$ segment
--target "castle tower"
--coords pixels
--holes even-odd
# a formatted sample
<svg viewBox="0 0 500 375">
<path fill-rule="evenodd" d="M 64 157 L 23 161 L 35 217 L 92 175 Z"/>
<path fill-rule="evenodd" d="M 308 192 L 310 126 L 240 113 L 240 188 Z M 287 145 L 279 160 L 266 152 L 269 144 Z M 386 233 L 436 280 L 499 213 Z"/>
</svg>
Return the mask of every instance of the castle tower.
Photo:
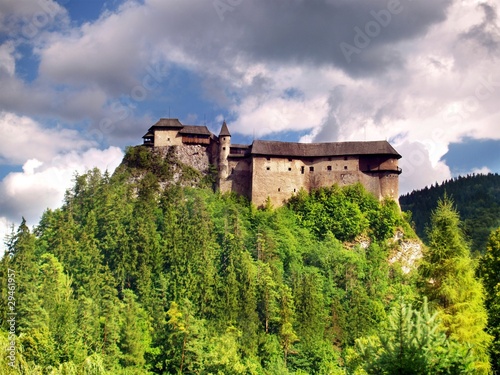
<svg viewBox="0 0 500 375">
<path fill-rule="evenodd" d="M 228 175 L 229 166 L 228 162 L 228 158 L 230 150 L 231 142 L 231 135 L 229 131 L 225 121 L 224 121 L 221 128 L 219 135 L 219 181 L 227 179 Z"/>
</svg>

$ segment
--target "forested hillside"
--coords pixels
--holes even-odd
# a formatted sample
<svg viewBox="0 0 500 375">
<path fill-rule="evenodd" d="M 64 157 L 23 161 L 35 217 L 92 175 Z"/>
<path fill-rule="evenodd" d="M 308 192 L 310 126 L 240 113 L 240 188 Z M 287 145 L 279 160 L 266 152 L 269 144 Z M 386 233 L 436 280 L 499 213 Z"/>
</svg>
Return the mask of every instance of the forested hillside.
<svg viewBox="0 0 500 375">
<path fill-rule="evenodd" d="M 460 231 L 458 217 L 449 201 L 442 201 L 432 217 L 428 246 L 408 274 L 394 261 L 405 243 L 419 243 L 394 201 L 379 202 L 360 186 L 322 188 L 310 194 L 301 191 L 286 207 L 257 209 L 242 198 L 212 192 L 210 175 L 202 176 L 168 157 L 162 158 L 142 148 L 129 149 L 122 166 L 111 177 L 96 170 L 77 176 L 60 209 L 47 211 L 33 231 L 23 221 L 8 240 L 8 253 L 1 259 L 0 345 L 4 354 L 0 357 L 0 374 L 433 374 L 489 374 L 488 347 L 498 348 L 498 329 L 494 327 L 485 332 L 487 316 L 483 287 L 475 275 L 475 265 Z M 497 288 L 498 236 L 492 237 L 487 258 L 480 264 L 484 273 L 489 273 L 487 290 Z M 500 301 L 493 294 L 486 302 L 492 318 L 498 320 Z"/>
<path fill-rule="evenodd" d="M 429 224 L 431 211 L 435 209 L 439 199 L 443 198 L 445 194 L 452 199 L 460 215 L 466 237 L 472 241 L 472 251 L 484 252 L 490 232 L 500 226 L 500 175 L 496 174 L 486 175 L 469 175 L 465 177 L 461 176 L 444 182 L 440 185 L 437 184 L 431 187 L 409 193 L 400 197 L 401 210 L 411 212 L 416 231 L 420 238 L 427 242 L 427 235 L 425 229 Z"/>
</svg>

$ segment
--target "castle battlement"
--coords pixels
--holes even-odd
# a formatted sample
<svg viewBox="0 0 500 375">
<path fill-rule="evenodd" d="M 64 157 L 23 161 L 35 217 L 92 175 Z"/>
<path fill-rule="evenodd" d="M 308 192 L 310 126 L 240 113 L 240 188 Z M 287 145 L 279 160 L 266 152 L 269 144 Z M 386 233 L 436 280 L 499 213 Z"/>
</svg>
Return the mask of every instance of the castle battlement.
<svg viewBox="0 0 500 375">
<path fill-rule="evenodd" d="M 273 205 L 279 206 L 302 188 L 309 191 L 315 188 L 337 184 L 341 186 L 359 182 L 370 192 L 379 199 L 388 197 L 397 201 L 398 197 L 400 169 L 397 162 L 402 156 L 386 141 L 309 143 L 301 143 L 255 140 L 249 145 L 231 144 L 231 136 L 227 124 L 223 123 L 218 137 L 210 132 L 206 126 L 184 125 L 177 119 L 161 119 L 143 136 L 144 145 L 155 147 L 182 145 L 201 145 L 205 147 L 211 163 L 218 168 L 218 188 L 223 192 L 231 191 L 247 197 L 258 206 L 265 204 L 268 197 Z"/>
</svg>

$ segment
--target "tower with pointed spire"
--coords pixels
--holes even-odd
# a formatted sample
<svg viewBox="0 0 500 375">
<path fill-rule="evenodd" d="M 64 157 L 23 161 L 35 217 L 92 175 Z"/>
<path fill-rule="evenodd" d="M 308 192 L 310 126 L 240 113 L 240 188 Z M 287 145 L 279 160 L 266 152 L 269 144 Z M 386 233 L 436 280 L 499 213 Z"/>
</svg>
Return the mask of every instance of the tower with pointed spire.
<svg viewBox="0 0 500 375">
<path fill-rule="evenodd" d="M 224 119 L 218 138 L 219 140 L 219 180 L 227 179 L 229 172 L 229 168 L 228 157 L 230 152 L 231 142 L 231 136 L 226 123 Z"/>
</svg>

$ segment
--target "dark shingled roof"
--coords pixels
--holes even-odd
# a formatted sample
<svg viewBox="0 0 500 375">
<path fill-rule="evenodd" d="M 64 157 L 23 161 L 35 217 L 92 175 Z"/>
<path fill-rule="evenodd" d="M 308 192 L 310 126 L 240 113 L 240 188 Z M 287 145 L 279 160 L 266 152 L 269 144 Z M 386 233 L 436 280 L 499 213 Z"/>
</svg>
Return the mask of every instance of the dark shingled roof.
<svg viewBox="0 0 500 375">
<path fill-rule="evenodd" d="M 182 128 L 183 126 L 178 119 L 172 118 L 160 118 L 160 120 L 151 127 L 150 130 L 153 128 Z"/>
<path fill-rule="evenodd" d="M 211 133 L 206 126 L 189 125 L 185 125 L 179 133 L 182 134 L 202 135 L 207 137 L 211 136 Z"/>
<path fill-rule="evenodd" d="M 332 156 L 355 155 L 392 155 L 398 159 L 402 156 L 386 141 L 349 142 L 313 143 L 297 143 L 270 141 L 255 140 L 252 145 L 252 149 L 251 153 L 255 155 L 283 156 L 298 157 L 317 157 Z"/>
<path fill-rule="evenodd" d="M 224 121 L 222 125 L 221 130 L 219 134 L 219 138 L 221 136 L 231 136 L 231 135 L 228 129 L 226 122 Z"/>
<path fill-rule="evenodd" d="M 154 134 L 150 132 L 147 133 L 141 138 L 154 137 Z"/>
</svg>

